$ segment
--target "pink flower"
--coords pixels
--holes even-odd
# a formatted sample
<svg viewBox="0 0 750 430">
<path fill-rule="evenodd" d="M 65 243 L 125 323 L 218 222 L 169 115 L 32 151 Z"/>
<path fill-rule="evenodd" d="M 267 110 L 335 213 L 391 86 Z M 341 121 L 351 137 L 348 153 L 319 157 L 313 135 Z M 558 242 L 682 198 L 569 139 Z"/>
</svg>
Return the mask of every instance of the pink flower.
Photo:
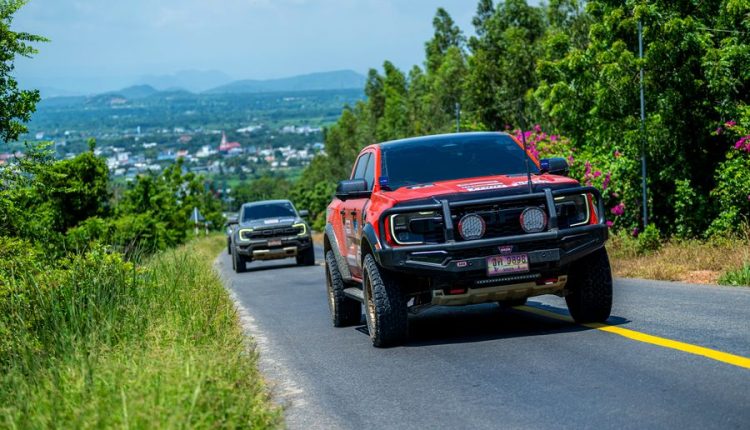
<svg viewBox="0 0 750 430">
<path fill-rule="evenodd" d="M 607 222 L 606 220 L 606 223 L 607 227 L 611 228 L 612 227 L 614 223 L 613 222 L 608 220 Z"/>
<path fill-rule="evenodd" d="M 722 134 L 723 130 L 723 128 L 722 127 L 718 127 L 715 132 L 715 134 L 720 135 Z"/>
<path fill-rule="evenodd" d="M 552 142 L 553 142 L 557 141 L 558 137 L 557 135 L 550 135 L 549 137 Z"/>
<path fill-rule="evenodd" d="M 633 237 L 638 237 L 639 233 L 639 231 L 638 227 L 635 227 L 632 232 Z"/>
<path fill-rule="evenodd" d="M 737 123 L 733 120 L 731 120 L 726 122 L 725 123 L 724 125 L 728 128 L 731 128 L 735 126 L 736 124 Z"/>
<path fill-rule="evenodd" d="M 590 162 L 588 161 L 586 161 L 585 164 L 585 175 L 588 176 L 591 174 L 591 167 L 592 167 Z"/>
<path fill-rule="evenodd" d="M 535 131 L 538 133 L 540 133 L 542 130 L 540 125 L 539 124 L 535 124 L 533 128 L 534 128 L 534 132 Z"/>
<path fill-rule="evenodd" d="M 619 150 L 615 150 L 614 155 L 615 158 L 619 158 L 622 155 L 620 151 Z"/>
<path fill-rule="evenodd" d="M 611 180 L 611 174 L 609 171 L 605 176 L 605 177 L 602 184 L 602 190 L 606 190 Z"/>
<path fill-rule="evenodd" d="M 596 178 L 600 177 L 602 174 L 602 172 L 600 171 L 596 171 L 593 173 L 593 177 Z"/>
<path fill-rule="evenodd" d="M 568 157 L 569 165 L 573 165 L 575 161 L 575 159 L 573 155 L 571 155 Z"/>
<path fill-rule="evenodd" d="M 750 135 L 741 138 L 735 143 L 734 148 L 738 150 L 742 150 L 750 153 Z"/>
<path fill-rule="evenodd" d="M 616 216 L 620 216 L 624 214 L 625 206 L 622 202 L 611 208 L 611 213 L 615 215 Z"/>
</svg>

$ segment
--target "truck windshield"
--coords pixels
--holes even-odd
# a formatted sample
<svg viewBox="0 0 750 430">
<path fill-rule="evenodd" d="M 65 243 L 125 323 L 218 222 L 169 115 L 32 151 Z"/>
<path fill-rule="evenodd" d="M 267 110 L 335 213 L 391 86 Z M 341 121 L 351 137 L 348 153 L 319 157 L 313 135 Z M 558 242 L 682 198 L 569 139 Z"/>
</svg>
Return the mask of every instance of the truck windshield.
<svg viewBox="0 0 750 430">
<path fill-rule="evenodd" d="M 513 139 L 506 135 L 462 136 L 458 135 L 454 138 L 443 136 L 396 143 L 383 146 L 383 176 L 387 177 L 389 187 L 394 190 L 404 186 L 427 184 L 440 181 L 487 176 L 526 174 L 525 153 Z M 529 158 L 529 164 L 532 174 L 539 174 L 537 166 Z"/>
<path fill-rule="evenodd" d="M 296 213 L 291 203 L 287 202 L 260 204 L 244 207 L 242 217 L 243 222 L 262 219 L 275 218 L 282 218 L 297 217 Z"/>
</svg>

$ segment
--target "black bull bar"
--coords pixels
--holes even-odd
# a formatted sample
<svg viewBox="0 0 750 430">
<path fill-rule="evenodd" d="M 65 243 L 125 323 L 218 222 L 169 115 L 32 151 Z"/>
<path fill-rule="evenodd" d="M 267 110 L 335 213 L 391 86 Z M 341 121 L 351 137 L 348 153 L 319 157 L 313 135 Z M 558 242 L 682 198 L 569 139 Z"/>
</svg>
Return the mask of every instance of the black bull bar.
<svg viewBox="0 0 750 430">
<path fill-rule="evenodd" d="M 603 200 L 600 191 L 594 187 L 576 187 L 554 190 L 546 187 L 540 192 L 486 198 L 453 202 L 435 199 L 436 203 L 394 207 L 384 211 L 378 221 L 380 242 L 383 249 L 391 249 L 391 245 L 386 239 L 385 220 L 394 214 L 430 211 L 441 212 L 444 224 L 445 243 L 425 245 L 414 245 L 398 246 L 399 251 L 408 251 L 412 248 L 421 251 L 440 250 L 445 249 L 447 245 L 453 250 L 469 249 L 479 247 L 519 243 L 528 241 L 553 240 L 560 238 L 560 231 L 558 227 L 558 217 L 554 197 L 585 194 L 595 197 L 597 212 L 597 223 L 568 228 L 564 229 L 566 235 L 573 235 L 579 233 L 585 233 L 606 228 L 605 211 Z M 547 230 L 543 232 L 484 239 L 456 242 L 452 216 L 452 209 L 468 206 L 484 205 L 529 200 L 545 201 L 548 220 Z"/>
</svg>

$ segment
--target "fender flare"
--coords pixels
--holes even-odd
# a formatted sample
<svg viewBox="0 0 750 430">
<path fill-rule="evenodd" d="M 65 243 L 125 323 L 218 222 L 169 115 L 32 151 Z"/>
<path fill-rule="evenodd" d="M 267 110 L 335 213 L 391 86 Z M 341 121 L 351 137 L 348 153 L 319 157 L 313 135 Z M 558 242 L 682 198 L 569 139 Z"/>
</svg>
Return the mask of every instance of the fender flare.
<svg viewBox="0 0 750 430">
<path fill-rule="evenodd" d="M 331 224 L 325 224 L 324 240 L 327 240 L 334 255 L 340 273 L 345 280 L 351 280 L 352 276 L 347 262 L 341 253 L 340 243 Z M 324 253 L 325 251 L 325 245 L 324 247 Z"/>
<path fill-rule="evenodd" d="M 368 223 L 364 225 L 362 236 L 360 250 L 362 250 L 366 244 L 372 252 L 372 254 L 378 264 L 381 264 L 380 255 L 379 251 L 382 247 L 379 239 L 372 224 Z M 359 257 L 364 259 L 364 254 Z"/>
</svg>

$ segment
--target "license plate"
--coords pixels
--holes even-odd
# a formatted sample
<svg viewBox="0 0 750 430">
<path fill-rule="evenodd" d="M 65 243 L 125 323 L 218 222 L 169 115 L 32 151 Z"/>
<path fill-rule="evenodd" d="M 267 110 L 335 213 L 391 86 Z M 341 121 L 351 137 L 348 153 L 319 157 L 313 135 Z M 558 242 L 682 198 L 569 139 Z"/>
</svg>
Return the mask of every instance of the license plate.
<svg viewBox="0 0 750 430">
<path fill-rule="evenodd" d="M 487 257 L 487 276 L 496 276 L 510 273 L 525 272 L 529 271 L 528 254 L 510 254 L 508 255 L 500 255 Z"/>
<path fill-rule="evenodd" d="M 268 246 L 271 247 L 275 247 L 283 245 L 281 240 L 269 240 L 268 242 Z"/>
</svg>

